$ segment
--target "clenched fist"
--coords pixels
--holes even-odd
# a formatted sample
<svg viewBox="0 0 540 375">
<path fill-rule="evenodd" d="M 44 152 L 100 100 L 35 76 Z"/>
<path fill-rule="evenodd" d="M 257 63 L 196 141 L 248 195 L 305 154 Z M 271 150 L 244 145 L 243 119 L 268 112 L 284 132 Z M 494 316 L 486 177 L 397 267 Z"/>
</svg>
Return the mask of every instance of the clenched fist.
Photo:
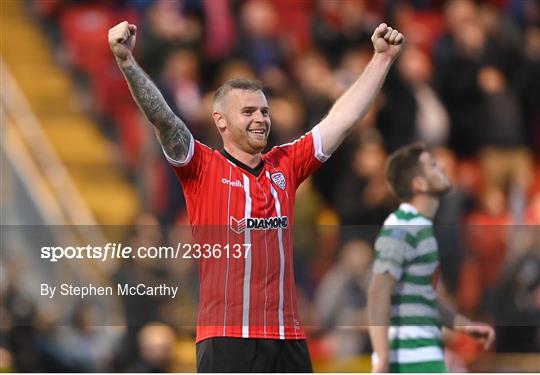
<svg viewBox="0 0 540 375">
<path fill-rule="evenodd" d="M 376 53 L 384 54 L 394 59 L 398 56 L 402 49 L 404 40 L 404 36 L 396 30 L 388 26 L 384 23 L 381 23 L 375 30 L 371 38 L 374 48 Z"/>
<path fill-rule="evenodd" d="M 126 21 L 124 21 L 115 26 L 109 30 L 108 35 L 108 41 L 111 49 L 117 60 L 122 61 L 127 60 L 131 54 L 135 45 L 136 37 L 136 32 L 137 28 L 135 24 L 130 24 Z"/>
</svg>

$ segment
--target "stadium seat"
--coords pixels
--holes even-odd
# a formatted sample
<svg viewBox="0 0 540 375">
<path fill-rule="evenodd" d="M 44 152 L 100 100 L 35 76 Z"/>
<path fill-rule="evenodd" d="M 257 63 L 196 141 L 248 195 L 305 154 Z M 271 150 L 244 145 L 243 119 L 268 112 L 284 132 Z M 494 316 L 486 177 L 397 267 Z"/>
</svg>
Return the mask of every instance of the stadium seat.
<svg viewBox="0 0 540 375">
<path fill-rule="evenodd" d="M 76 67 L 89 74 L 96 73 L 103 70 L 112 59 L 108 46 L 107 37 L 108 30 L 113 24 L 113 17 L 112 12 L 109 8 L 99 5 L 86 4 L 68 8 L 62 13 L 60 21 L 62 30 L 69 56 Z"/>
</svg>

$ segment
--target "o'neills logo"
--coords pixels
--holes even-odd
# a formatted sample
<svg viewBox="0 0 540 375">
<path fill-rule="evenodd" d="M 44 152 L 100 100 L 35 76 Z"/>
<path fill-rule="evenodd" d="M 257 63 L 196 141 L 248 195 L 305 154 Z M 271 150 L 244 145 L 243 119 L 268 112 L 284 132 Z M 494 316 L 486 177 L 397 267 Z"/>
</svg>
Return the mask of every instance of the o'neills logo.
<svg viewBox="0 0 540 375">
<path fill-rule="evenodd" d="M 224 178 L 222 178 L 221 182 L 224 184 L 229 185 L 233 187 L 242 187 L 242 182 L 241 184 L 240 180 L 236 180 L 232 181 L 228 179 Z"/>
<path fill-rule="evenodd" d="M 288 227 L 288 216 L 280 216 L 282 217 L 258 218 L 246 218 L 238 220 L 233 217 L 230 218 L 230 226 L 233 231 L 239 234 L 243 232 L 247 229 L 256 230 L 286 228 Z"/>
</svg>

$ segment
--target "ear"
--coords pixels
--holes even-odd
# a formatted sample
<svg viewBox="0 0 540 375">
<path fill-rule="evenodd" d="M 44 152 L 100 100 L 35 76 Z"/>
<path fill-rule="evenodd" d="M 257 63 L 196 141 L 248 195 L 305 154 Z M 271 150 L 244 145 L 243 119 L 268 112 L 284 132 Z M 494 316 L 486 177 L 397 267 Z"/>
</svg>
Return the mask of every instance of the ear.
<svg viewBox="0 0 540 375">
<path fill-rule="evenodd" d="M 413 194 L 421 193 L 425 193 L 428 189 L 428 185 L 427 181 L 424 177 L 420 176 L 417 176 L 413 178 L 411 182 L 411 186 Z"/>
<path fill-rule="evenodd" d="M 215 111 L 212 114 L 213 119 L 215 123 L 215 124 L 220 132 L 224 132 L 225 131 L 227 126 L 225 118 L 222 113 Z"/>
</svg>

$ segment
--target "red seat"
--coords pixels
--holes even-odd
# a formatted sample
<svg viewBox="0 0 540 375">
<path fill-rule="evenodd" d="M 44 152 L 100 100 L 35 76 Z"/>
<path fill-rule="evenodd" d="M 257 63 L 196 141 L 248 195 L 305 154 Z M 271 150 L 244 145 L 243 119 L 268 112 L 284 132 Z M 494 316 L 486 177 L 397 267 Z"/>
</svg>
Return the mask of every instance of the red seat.
<svg viewBox="0 0 540 375">
<path fill-rule="evenodd" d="M 114 119 L 118 127 L 120 150 L 124 160 L 130 168 L 137 168 L 141 160 L 143 148 L 147 140 L 146 139 L 148 132 L 143 128 L 150 125 L 145 124 L 143 118 L 135 104 L 131 103 L 123 106 L 116 109 L 113 119 Z"/>
<path fill-rule="evenodd" d="M 108 30 L 113 26 L 121 21 L 126 20 L 131 23 L 136 23 L 138 18 L 137 14 L 134 10 L 126 9 L 128 10 L 115 11 L 106 6 L 99 4 L 85 4 L 68 7 L 61 15 L 60 23 L 68 51 L 73 63 L 85 72 L 91 75 L 96 74 L 100 74 L 109 64 L 114 63 L 114 59 L 108 45 Z"/>
<path fill-rule="evenodd" d="M 90 77 L 92 86 L 94 100 L 95 110 L 101 114 L 106 115 L 113 118 L 118 108 L 121 108 L 128 104 L 133 106 L 133 100 L 127 84 L 118 68 L 115 65 L 109 64 L 101 74 L 95 74 Z"/>
<path fill-rule="evenodd" d="M 108 31 L 113 23 L 113 18 L 112 11 L 106 7 L 99 5 L 86 4 L 71 7 L 67 9 L 62 13 L 60 21 L 68 52 L 72 62 L 79 68 L 88 74 L 97 73 L 105 68 L 110 62 L 112 58 L 109 48 L 107 39 Z"/>
</svg>

